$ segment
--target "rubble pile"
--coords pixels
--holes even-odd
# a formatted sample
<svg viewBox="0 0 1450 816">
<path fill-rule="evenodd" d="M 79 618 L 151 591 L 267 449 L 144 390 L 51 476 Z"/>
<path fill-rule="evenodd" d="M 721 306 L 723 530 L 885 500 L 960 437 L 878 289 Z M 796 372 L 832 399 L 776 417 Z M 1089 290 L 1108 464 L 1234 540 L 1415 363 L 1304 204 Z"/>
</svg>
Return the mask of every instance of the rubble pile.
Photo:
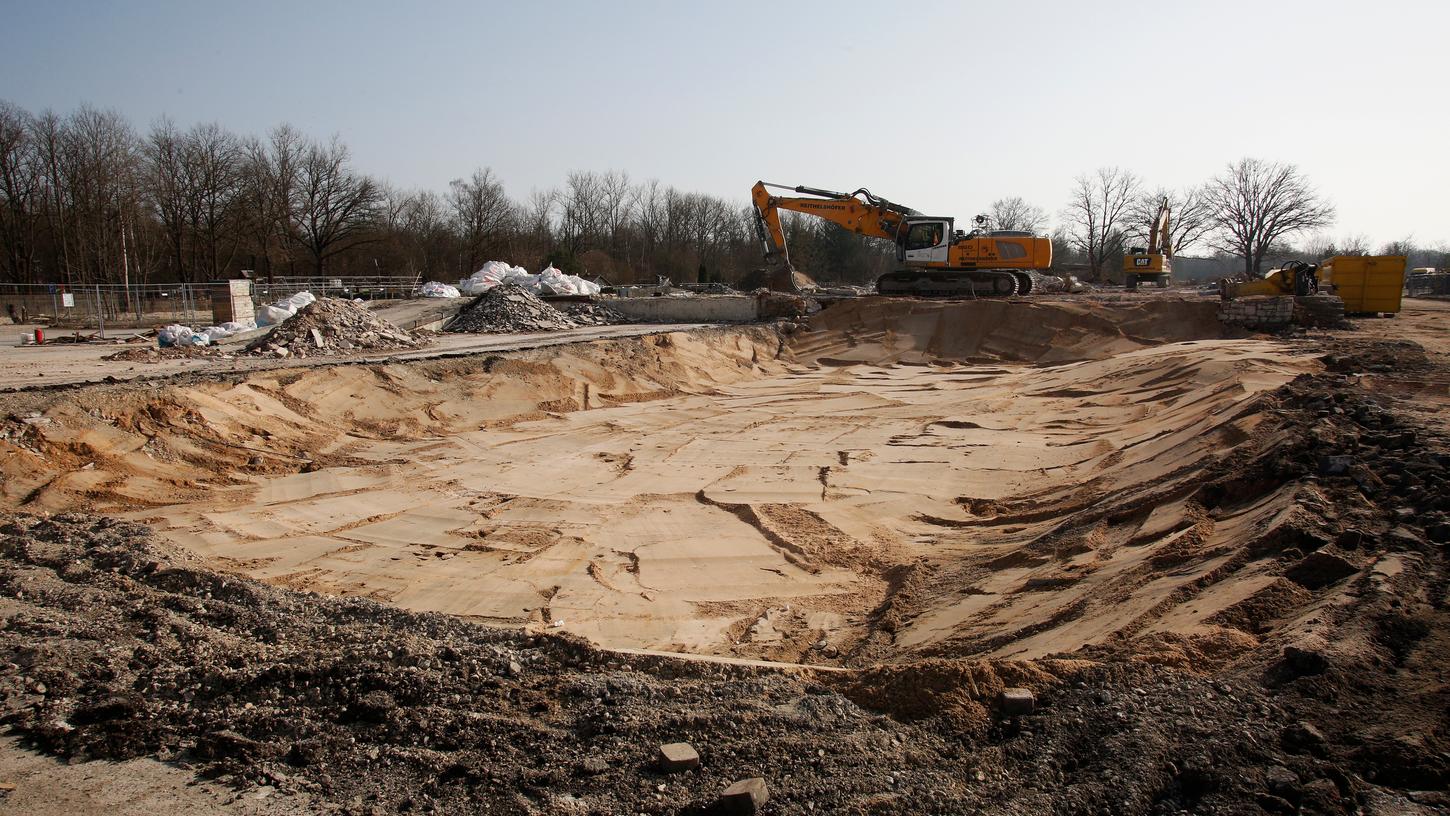
<svg viewBox="0 0 1450 816">
<path fill-rule="evenodd" d="M 158 363 L 168 360 L 181 359 L 210 358 L 227 356 L 213 346 L 173 346 L 167 347 L 133 346 L 102 357 L 106 361 Z"/>
<path fill-rule="evenodd" d="M 618 325 L 633 322 L 630 318 L 606 305 L 595 303 L 580 302 L 563 304 L 558 309 L 581 325 Z"/>
<path fill-rule="evenodd" d="M 464 333 L 490 333 L 535 332 L 575 328 L 581 325 L 570 317 L 546 303 L 533 293 L 512 282 L 505 282 L 491 288 L 461 310 L 455 319 L 446 327 L 446 331 Z"/>
<path fill-rule="evenodd" d="M 256 355 L 283 357 L 295 356 L 301 357 L 343 353 L 359 349 L 366 350 L 409 348 L 420 346 L 424 343 L 405 330 L 373 314 L 365 307 L 352 301 L 335 298 L 321 298 L 303 307 L 292 317 L 281 323 L 269 333 L 247 345 L 247 352 Z"/>
</svg>

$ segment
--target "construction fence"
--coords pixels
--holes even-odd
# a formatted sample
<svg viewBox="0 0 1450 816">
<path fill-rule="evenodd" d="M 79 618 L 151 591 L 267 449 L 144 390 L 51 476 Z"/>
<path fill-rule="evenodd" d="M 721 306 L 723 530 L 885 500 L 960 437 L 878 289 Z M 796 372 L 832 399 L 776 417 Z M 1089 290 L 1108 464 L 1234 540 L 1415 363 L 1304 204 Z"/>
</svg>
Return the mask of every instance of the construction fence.
<svg viewBox="0 0 1450 816">
<path fill-rule="evenodd" d="M 1450 296 L 1450 273 L 1439 273 L 1412 275 L 1406 279 L 1406 295 L 1413 297 L 1432 295 L 1443 296 Z"/>
<path fill-rule="evenodd" d="M 216 283 L 120 284 L 26 284 L 0 283 L 0 304 L 4 317 L 17 324 L 32 324 L 90 330 L 150 328 L 175 323 L 191 326 L 212 325 L 213 297 L 227 298 L 229 281 Z M 284 277 L 251 281 L 251 296 L 256 306 L 272 303 L 304 290 L 320 297 L 338 297 L 376 300 L 412 297 L 419 283 L 413 278 L 368 276 L 341 278 Z"/>
</svg>

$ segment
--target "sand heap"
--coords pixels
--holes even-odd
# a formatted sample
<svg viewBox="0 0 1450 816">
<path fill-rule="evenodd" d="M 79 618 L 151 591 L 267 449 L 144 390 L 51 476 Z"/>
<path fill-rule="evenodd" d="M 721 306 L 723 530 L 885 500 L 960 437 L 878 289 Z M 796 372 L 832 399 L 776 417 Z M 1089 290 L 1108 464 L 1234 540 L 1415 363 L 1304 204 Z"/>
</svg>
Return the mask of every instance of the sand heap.
<svg viewBox="0 0 1450 816">
<path fill-rule="evenodd" d="M 533 332 L 575 328 L 581 324 L 543 301 L 532 293 L 514 283 L 504 283 L 490 289 L 464 308 L 445 329 L 450 332 L 484 333 Z"/>
<path fill-rule="evenodd" d="M 299 310 L 296 314 L 247 346 L 247 353 L 282 357 L 293 356 L 303 357 L 339 353 L 360 349 L 366 350 L 420 347 L 424 343 L 405 330 L 375 315 L 358 303 L 338 298 L 321 298 Z"/>
<path fill-rule="evenodd" d="M 567 303 L 558 309 L 580 325 L 613 325 L 626 324 L 632 322 L 629 317 L 603 304 L 587 302 Z"/>
</svg>

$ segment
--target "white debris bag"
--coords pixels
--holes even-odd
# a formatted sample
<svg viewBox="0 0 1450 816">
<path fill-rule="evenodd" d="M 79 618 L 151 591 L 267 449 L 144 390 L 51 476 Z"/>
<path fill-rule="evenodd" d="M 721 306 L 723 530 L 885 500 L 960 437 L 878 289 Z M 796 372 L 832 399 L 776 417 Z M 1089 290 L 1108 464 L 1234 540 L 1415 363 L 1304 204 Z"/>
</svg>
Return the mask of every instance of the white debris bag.
<svg viewBox="0 0 1450 816">
<path fill-rule="evenodd" d="M 570 278 L 551 265 L 539 274 L 540 283 L 544 294 L 567 295 L 579 294 L 578 288 Z"/>
<path fill-rule="evenodd" d="M 202 336 L 206 338 L 207 342 L 198 345 L 204 345 L 210 343 L 216 343 L 229 336 L 256 328 L 256 322 L 250 319 L 245 321 L 231 321 L 218 325 L 208 327 L 194 334 L 193 337 Z"/>
<path fill-rule="evenodd" d="M 507 280 L 518 282 L 517 278 L 528 275 L 527 271 L 520 267 L 513 267 L 503 261 L 488 261 L 477 271 L 468 278 L 461 281 L 458 288 L 465 295 L 473 296 L 480 295 Z"/>
<path fill-rule="evenodd" d="M 294 316 L 298 310 L 315 301 L 316 297 L 309 292 L 303 291 L 290 296 L 268 306 L 264 306 L 257 311 L 256 323 L 258 327 L 278 324 Z"/>
<path fill-rule="evenodd" d="M 273 326 L 285 321 L 295 314 L 295 310 L 288 309 L 278 306 L 269 305 L 261 307 L 257 312 L 256 319 L 258 327 Z"/>
<path fill-rule="evenodd" d="M 308 291 L 303 291 L 294 294 L 276 304 L 279 306 L 290 307 L 294 312 L 316 301 L 316 297 Z"/>
<path fill-rule="evenodd" d="M 163 348 L 177 346 L 192 345 L 191 339 L 194 333 L 192 327 L 174 324 L 163 327 L 157 332 L 158 346 Z"/>
<path fill-rule="evenodd" d="M 423 297 L 436 298 L 456 298 L 460 297 L 460 290 L 450 285 L 434 281 L 424 283 L 417 292 Z"/>
</svg>

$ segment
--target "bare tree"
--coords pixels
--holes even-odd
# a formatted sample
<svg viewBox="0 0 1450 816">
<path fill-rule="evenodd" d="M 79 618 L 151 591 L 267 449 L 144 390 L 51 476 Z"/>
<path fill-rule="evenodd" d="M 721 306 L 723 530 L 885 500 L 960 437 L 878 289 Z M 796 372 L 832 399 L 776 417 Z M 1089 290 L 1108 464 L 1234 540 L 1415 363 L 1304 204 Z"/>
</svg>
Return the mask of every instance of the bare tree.
<svg viewBox="0 0 1450 816">
<path fill-rule="evenodd" d="M 1409 256 L 1418 252 L 1419 249 L 1415 243 L 1412 235 L 1399 239 L 1388 242 L 1380 249 L 1380 254 L 1385 255 L 1400 255 Z"/>
<path fill-rule="evenodd" d="M 313 144 L 308 147 L 298 168 L 298 206 L 294 216 L 295 230 L 294 240 L 310 254 L 316 275 L 325 275 L 328 260 L 346 249 L 377 239 L 368 234 L 379 193 L 376 184 L 367 176 L 354 172 L 349 165 L 349 150 L 335 136 L 327 145 Z"/>
<path fill-rule="evenodd" d="M 1226 173 L 1211 180 L 1205 188 L 1206 197 L 1213 209 L 1215 225 L 1221 231 L 1215 246 L 1244 258 L 1245 274 L 1259 278 L 1263 261 L 1275 244 L 1296 233 L 1321 228 L 1332 222 L 1335 210 L 1316 193 L 1294 165 L 1244 158 L 1228 166 Z"/>
<path fill-rule="evenodd" d="M 1174 254 L 1180 254 L 1199 243 L 1215 229 L 1214 212 L 1202 189 L 1194 187 L 1176 191 L 1160 187 L 1153 191 L 1142 194 L 1134 202 L 1130 210 L 1128 233 L 1132 240 L 1146 246 L 1151 226 L 1156 219 L 1160 204 L 1166 200 L 1171 212 L 1169 236 L 1165 236 Z"/>
<path fill-rule="evenodd" d="M 186 157 L 194 183 L 190 214 L 198 245 L 199 271 L 208 279 L 221 279 L 234 259 L 239 239 L 235 228 L 241 202 L 243 173 L 242 166 L 242 147 L 238 138 L 214 123 L 195 126 L 186 136 Z"/>
<path fill-rule="evenodd" d="M 600 175 L 586 171 L 573 171 L 568 174 L 561 200 L 561 218 L 558 240 L 566 253 L 573 256 L 601 243 L 606 234 L 608 220 L 604 179 Z"/>
<path fill-rule="evenodd" d="M 490 254 L 501 250 L 503 243 L 503 234 L 513 220 L 513 206 L 500 183 L 489 168 L 477 169 L 468 179 L 456 179 L 451 182 L 447 200 L 452 210 L 455 226 L 462 243 L 461 250 L 464 269 L 469 273 L 478 269 Z"/>
<path fill-rule="evenodd" d="M 1333 255 L 1356 256 L 1369 256 L 1371 246 L 1368 236 L 1362 233 L 1346 235 L 1338 242 L 1338 246 L 1329 254 Z"/>
<path fill-rule="evenodd" d="M 170 120 L 164 117 L 154 124 L 143 148 L 146 159 L 149 198 L 165 234 L 169 253 L 177 275 L 186 280 L 188 267 L 188 236 L 187 203 L 191 196 L 190 189 L 192 185 L 184 155 L 185 149 L 182 136 Z"/>
<path fill-rule="evenodd" d="M 1090 280 L 1101 280 L 1109 260 L 1122 253 L 1131 202 L 1139 195 L 1140 182 L 1132 172 L 1115 167 L 1099 168 L 1094 174 L 1078 176 L 1070 202 L 1064 212 L 1069 238 L 1087 261 Z"/>
<path fill-rule="evenodd" d="M 243 146 L 242 221 L 240 228 L 250 241 L 254 268 L 260 267 L 271 277 L 275 261 L 289 261 L 297 206 L 299 169 L 307 149 L 307 141 L 299 131 L 285 123 L 273 129 L 265 141 L 255 138 L 247 140 Z"/>
<path fill-rule="evenodd" d="M 32 134 L 29 114 L 8 102 L 0 101 L 0 242 L 4 249 L 6 271 L 11 280 L 21 282 L 35 282 L 34 273 L 43 204 L 43 172 Z"/>
<path fill-rule="evenodd" d="M 996 229 L 1028 231 L 1035 234 L 1039 233 L 1045 228 L 1047 220 L 1046 213 L 1042 208 L 1029 204 L 1023 198 L 1015 196 L 996 200 L 992 203 L 989 215 Z"/>
</svg>

